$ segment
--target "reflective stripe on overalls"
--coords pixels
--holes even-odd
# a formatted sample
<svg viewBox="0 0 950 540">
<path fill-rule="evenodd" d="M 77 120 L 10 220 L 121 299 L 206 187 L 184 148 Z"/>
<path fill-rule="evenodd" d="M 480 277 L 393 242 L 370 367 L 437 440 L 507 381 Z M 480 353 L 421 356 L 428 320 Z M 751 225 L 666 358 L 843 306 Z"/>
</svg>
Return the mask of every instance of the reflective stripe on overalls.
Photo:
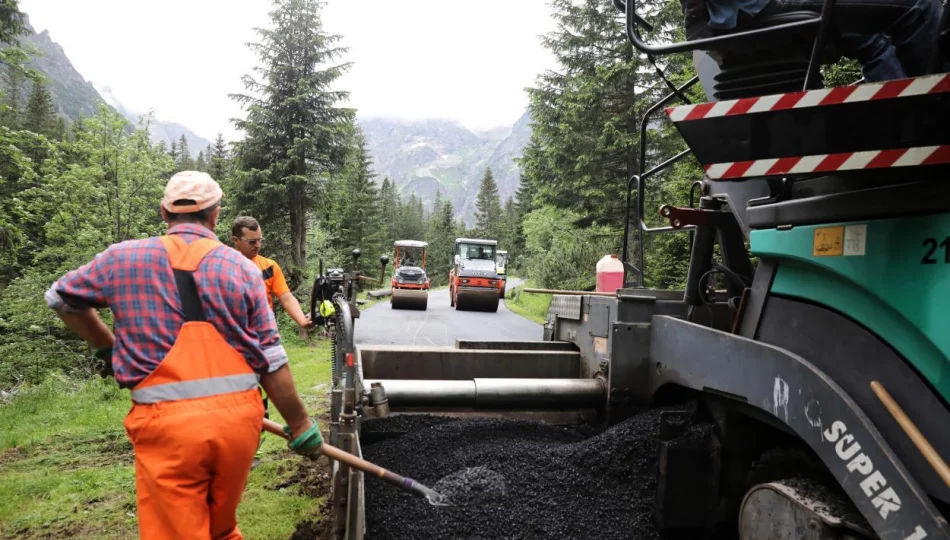
<svg viewBox="0 0 950 540">
<path fill-rule="evenodd" d="M 220 243 L 203 238 L 187 243 L 178 235 L 168 235 L 161 238 L 170 260 L 185 319 L 175 343 L 158 367 L 130 391 L 134 406 L 124 422 L 135 452 L 139 531 L 142 539 L 234 540 L 243 538 L 237 526 L 236 510 L 245 486 L 262 425 L 263 407 L 257 387 L 259 380 L 243 356 L 228 343 L 213 325 L 206 320 L 193 274 L 204 257 Z"/>
</svg>

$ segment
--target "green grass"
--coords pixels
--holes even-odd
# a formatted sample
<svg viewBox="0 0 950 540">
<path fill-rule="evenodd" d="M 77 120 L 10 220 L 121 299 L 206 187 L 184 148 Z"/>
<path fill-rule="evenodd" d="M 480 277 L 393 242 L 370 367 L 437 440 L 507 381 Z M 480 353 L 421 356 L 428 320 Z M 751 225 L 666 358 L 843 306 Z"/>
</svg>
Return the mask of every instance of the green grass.
<svg viewBox="0 0 950 540">
<path fill-rule="evenodd" d="M 543 324 L 546 322 L 546 317 L 552 296 L 547 294 L 529 293 L 524 293 L 525 286 L 534 287 L 530 282 L 526 282 L 526 285 L 522 285 L 515 288 L 506 295 L 505 305 L 510 310 L 533 321 Z"/>
<path fill-rule="evenodd" d="M 0 405 L 0 521 L 0 538 L 59 538 L 88 539 L 137 537 L 133 453 L 121 423 L 130 407 L 128 393 L 110 380 L 72 381 L 62 377 L 50 377 L 44 384 L 22 390 L 9 404 Z M 252 471 L 238 514 L 240 527 L 248 540 L 288 539 L 300 522 L 316 518 L 326 489 L 315 489 L 320 473 L 314 464 L 306 463 L 287 450 L 285 441 L 268 435 L 264 440 L 262 465 Z M 325 417 L 330 370 L 328 343 L 322 342 L 316 347 L 288 346 L 295 383 L 310 411 L 319 417 Z M 283 420 L 272 405 L 269 414 L 274 421 Z"/>
</svg>

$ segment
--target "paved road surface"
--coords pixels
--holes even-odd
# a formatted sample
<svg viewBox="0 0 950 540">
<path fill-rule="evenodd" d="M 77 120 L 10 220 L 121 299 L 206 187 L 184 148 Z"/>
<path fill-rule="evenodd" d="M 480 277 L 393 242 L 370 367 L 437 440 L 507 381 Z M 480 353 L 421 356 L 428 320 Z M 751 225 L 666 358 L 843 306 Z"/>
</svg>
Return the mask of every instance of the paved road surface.
<svg viewBox="0 0 950 540">
<path fill-rule="evenodd" d="M 386 344 L 432 346 L 453 346 L 456 339 L 519 341 L 538 341 L 542 339 L 542 326 L 508 310 L 502 301 L 496 313 L 457 311 L 450 306 L 448 289 L 430 292 L 426 311 L 402 310 L 393 310 L 387 299 L 362 312 L 356 323 L 355 344 Z M 522 284 L 522 280 L 511 278 L 506 285 L 510 289 Z"/>
</svg>

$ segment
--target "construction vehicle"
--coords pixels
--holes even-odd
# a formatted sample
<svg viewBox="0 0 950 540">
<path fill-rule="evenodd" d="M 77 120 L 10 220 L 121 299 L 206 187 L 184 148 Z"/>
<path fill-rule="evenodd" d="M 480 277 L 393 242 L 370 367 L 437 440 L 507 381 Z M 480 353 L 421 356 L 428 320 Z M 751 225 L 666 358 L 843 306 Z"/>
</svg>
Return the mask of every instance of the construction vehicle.
<svg viewBox="0 0 950 540">
<path fill-rule="evenodd" d="M 496 271 L 495 257 L 497 241 L 493 240 L 460 238 L 455 239 L 453 267 L 449 271 L 449 287 L 450 305 L 459 310 L 489 311 L 495 312 L 504 293 L 504 283 Z"/>
<path fill-rule="evenodd" d="M 651 27 L 637 15 L 634 0 L 614 0 L 626 17 L 626 34 L 636 50 L 651 57 L 700 49 L 717 51 L 721 70 L 712 93 L 721 101 L 665 108 L 690 149 L 647 169 L 647 129 L 653 114 L 680 99 L 698 78 L 692 78 L 649 109 L 640 126 L 640 173 L 629 178 L 625 225 L 636 224 L 637 256 L 627 257 L 628 231 L 623 232 L 623 263 L 635 270 L 632 284 L 611 294 L 555 293 L 539 342 L 457 342 L 455 349 L 364 346 L 355 351 L 351 376 L 331 412 L 331 426 L 352 452 L 360 454 L 358 417 L 378 417 L 407 412 L 524 416 L 557 424 L 615 425 L 648 407 L 696 402 L 709 431 L 702 437 L 677 439 L 684 427 L 675 414 L 664 417 L 657 441 L 655 524 L 664 537 L 707 538 L 711 530 L 728 531 L 742 540 L 833 539 L 929 540 L 950 538 L 950 467 L 950 333 L 946 332 L 950 294 L 950 195 L 946 183 L 950 161 L 950 75 L 943 74 L 879 83 L 822 89 L 819 66 L 838 57 L 830 45 L 834 0 L 827 0 L 822 14 L 803 12 L 762 17 L 705 40 L 658 46 L 645 43 L 638 32 Z M 684 291 L 644 289 L 646 234 L 691 234 L 689 266 Z M 670 225 L 650 228 L 643 203 L 649 180 L 689 155 L 698 160 L 706 173 L 692 185 L 699 201 L 686 207 L 661 206 L 658 212 Z M 361 473 L 333 479 L 339 533 L 362 539 L 365 500 Z M 800 480 L 822 483 L 824 491 L 801 490 Z"/>
<path fill-rule="evenodd" d="M 391 282 L 391 289 L 392 293 L 391 304 L 391 309 L 408 309 L 427 310 L 427 300 L 430 287 L 430 281 L 425 270 L 426 261 L 425 256 L 428 245 L 426 242 L 411 240 L 399 240 L 394 243 L 394 271 Z"/>
<path fill-rule="evenodd" d="M 496 263 L 496 272 L 501 280 L 502 284 L 500 291 L 500 298 L 504 298 L 507 282 L 507 265 L 509 258 L 508 251 L 502 250 L 498 250 L 495 257 Z"/>
</svg>

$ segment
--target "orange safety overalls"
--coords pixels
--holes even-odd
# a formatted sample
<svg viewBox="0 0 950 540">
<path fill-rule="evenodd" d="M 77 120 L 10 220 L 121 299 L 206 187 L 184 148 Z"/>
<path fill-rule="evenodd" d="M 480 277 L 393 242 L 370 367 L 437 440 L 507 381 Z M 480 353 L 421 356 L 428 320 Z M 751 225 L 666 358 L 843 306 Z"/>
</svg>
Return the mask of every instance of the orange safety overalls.
<svg viewBox="0 0 950 540">
<path fill-rule="evenodd" d="M 136 484 L 140 538 L 147 540 L 174 540 L 242 539 L 236 518 L 236 510 L 246 485 L 252 460 L 259 441 L 264 411 L 258 387 L 259 379 L 243 356 L 229 345 L 213 325 L 206 321 L 193 274 L 204 257 L 220 243 L 204 237 L 187 243 L 178 235 L 167 235 L 160 238 L 168 253 L 186 320 L 173 347 L 156 369 L 131 390 L 133 406 L 124 423 L 135 452 Z"/>
</svg>

